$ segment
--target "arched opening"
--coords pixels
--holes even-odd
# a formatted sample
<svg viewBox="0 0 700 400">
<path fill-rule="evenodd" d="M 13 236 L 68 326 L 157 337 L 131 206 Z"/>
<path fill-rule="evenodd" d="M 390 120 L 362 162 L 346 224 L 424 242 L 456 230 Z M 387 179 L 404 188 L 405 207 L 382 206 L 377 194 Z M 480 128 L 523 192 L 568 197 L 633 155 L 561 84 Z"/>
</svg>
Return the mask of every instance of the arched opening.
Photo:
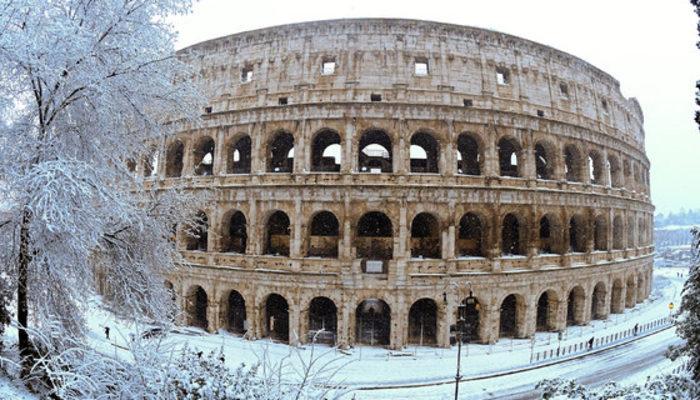
<svg viewBox="0 0 700 400">
<path fill-rule="evenodd" d="M 582 287 L 576 286 L 569 292 L 567 304 L 567 325 L 581 325 L 584 323 L 585 305 L 585 293 Z"/>
<path fill-rule="evenodd" d="M 594 249 L 597 251 L 603 251 L 607 250 L 608 233 L 608 226 L 606 218 L 602 215 L 598 215 L 595 219 L 593 228 L 594 234 Z"/>
<path fill-rule="evenodd" d="M 208 296 L 204 289 L 200 286 L 195 286 L 189 290 L 187 300 L 188 325 L 198 327 L 207 331 L 208 327 L 207 311 L 208 307 Z"/>
<path fill-rule="evenodd" d="M 613 222 L 613 248 L 616 250 L 620 250 L 624 248 L 623 222 L 621 216 L 615 216 Z"/>
<path fill-rule="evenodd" d="M 201 211 L 198 211 L 195 218 L 194 225 L 187 228 L 186 235 L 186 250 L 193 251 L 208 251 L 208 218 L 205 212 Z"/>
<path fill-rule="evenodd" d="M 392 155 L 392 145 L 391 140 L 385 132 L 380 130 L 371 130 L 364 133 L 359 141 L 358 166 L 359 172 L 386 173 L 391 173 L 393 160 Z"/>
<path fill-rule="evenodd" d="M 501 176 L 516 177 L 520 176 L 519 165 L 521 148 L 518 142 L 513 138 L 501 138 L 498 143 L 498 150 L 500 173 Z"/>
<path fill-rule="evenodd" d="M 441 246 L 440 229 L 439 224 L 435 217 L 428 213 L 419 213 L 413 220 L 411 226 L 411 256 L 423 258 L 441 258 Z"/>
<path fill-rule="evenodd" d="M 458 257 L 473 256 L 481 257 L 484 254 L 483 249 L 483 231 L 481 219 L 477 214 L 471 213 L 465 213 L 460 220 L 457 244 Z"/>
<path fill-rule="evenodd" d="M 569 225 L 569 251 L 574 252 L 581 253 L 586 251 L 586 241 L 587 239 L 585 226 L 586 226 L 585 222 L 583 217 L 579 215 L 575 215 L 571 217 Z"/>
<path fill-rule="evenodd" d="M 466 175 L 481 175 L 481 164 L 482 158 L 479 144 L 475 138 L 470 134 L 459 134 L 457 145 L 458 145 L 457 154 L 458 166 L 458 173 Z"/>
<path fill-rule="evenodd" d="M 539 242 L 538 246 L 540 254 L 546 254 L 559 253 L 561 250 L 558 245 L 558 238 L 560 235 L 560 228 L 555 215 L 547 214 L 542 217 L 539 221 Z"/>
<path fill-rule="evenodd" d="M 316 297 L 311 300 L 309 307 L 309 329 L 310 341 L 315 338 L 316 342 L 331 344 L 335 344 L 337 329 L 337 308 L 333 301 L 326 297 Z"/>
<path fill-rule="evenodd" d="M 225 214 L 223 220 L 223 226 L 221 251 L 243 254 L 246 252 L 247 240 L 247 226 L 246 219 L 243 213 L 239 211 L 232 210 Z"/>
<path fill-rule="evenodd" d="M 152 177 L 157 175 L 158 167 L 158 161 L 159 161 L 157 148 L 151 147 L 148 151 L 148 153 L 144 156 L 142 161 L 143 165 L 143 177 Z"/>
<path fill-rule="evenodd" d="M 368 299 L 359 304 L 356 310 L 356 339 L 358 343 L 372 345 L 388 345 L 390 341 L 391 310 L 387 303 L 379 299 Z"/>
<path fill-rule="evenodd" d="M 624 312 L 624 305 L 622 292 L 623 288 L 623 284 L 620 279 L 616 279 L 613 283 L 612 293 L 611 300 L 611 312 L 618 314 Z"/>
<path fill-rule="evenodd" d="M 465 323 L 463 339 L 463 342 L 467 343 L 482 340 L 479 334 L 480 316 L 480 309 L 481 307 L 479 301 L 475 297 L 472 296 L 462 299 L 462 309 L 458 308 L 457 313 L 458 311 L 457 319 L 463 318 Z M 459 311 L 463 313 L 460 317 Z"/>
<path fill-rule="evenodd" d="M 426 298 L 417 301 L 412 305 L 409 311 L 408 322 L 408 342 L 412 344 L 427 345 L 433 345 L 437 343 L 437 306 L 434 300 Z"/>
<path fill-rule="evenodd" d="M 520 236 L 520 224 L 517 217 L 513 214 L 507 214 L 503 220 L 501 232 L 502 246 L 501 250 L 503 255 L 522 255 L 522 252 Z"/>
<path fill-rule="evenodd" d="M 499 337 L 514 337 L 518 336 L 518 327 L 520 316 L 520 308 L 522 307 L 521 302 L 515 294 L 508 295 L 502 302 L 500 309 Z"/>
<path fill-rule="evenodd" d="M 571 145 L 567 145 L 564 150 L 565 166 L 565 173 L 567 181 L 576 182 L 582 182 L 582 161 L 581 154 L 575 146 Z"/>
<path fill-rule="evenodd" d="M 357 251 L 356 250 L 357 257 L 370 260 L 390 260 L 393 256 L 393 230 L 391 220 L 384 214 L 380 212 L 370 212 L 363 215 L 358 222 L 356 243 Z"/>
<path fill-rule="evenodd" d="M 644 221 L 640 218 L 641 219 L 638 219 L 637 229 L 638 235 L 638 246 L 642 246 L 646 245 L 645 229 L 644 225 Z"/>
<path fill-rule="evenodd" d="M 294 139 L 293 135 L 287 132 L 281 132 L 276 134 L 274 138 L 269 144 L 267 153 L 268 157 L 267 164 L 267 171 L 275 173 L 289 173 L 293 172 L 294 156 Z"/>
<path fill-rule="evenodd" d="M 537 143 L 535 146 L 535 155 L 536 173 L 537 179 L 552 179 L 554 175 L 554 165 L 551 159 L 551 151 L 549 150 L 551 146 L 547 144 L 541 143 Z"/>
<path fill-rule="evenodd" d="M 619 160 L 618 158 L 612 155 L 608 155 L 608 162 L 610 174 L 610 181 L 612 187 L 619 188 L 623 186 L 622 179 L 622 172 Z"/>
<path fill-rule="evenodd" d="M 605 307 L 606 288 L 604 282 L 598 282 L 595 287 L 592 295 L 591 308 L 591 314 L 592 318 L 597 320 L 601 320 L 606 318 L 608 313 Z"/>
<path fill-rule="evenodd" d="M 627 225 L 628 233 L 627 242 L 627 246 L 628 248 L 632 248 L 636 247 L 636 243 L 635 226 L 634 218 L 630 216 L 631 217 L 628 217 Z"/>
<path fill-rule="evenodd" d="M 211 137 L 206 136 L 199 139 L 195 144 L 193 158 L 194 174 L 200 176 L 208 176 L 213 175 L 215 142 Z"/>
<path fill-rule="evenodd" d="M 271 255 L 289 256 L 290 246 L 290 221 L 286 213 L 279 211 L 275 211 L 269 218 L 266 225 L 266 237 L 265 250 L 264 254 Z"/>
<path fill-rule="evenodd" d="M 166 177 L 181 177 L 183 169 L 184 147 L 183 142 L 179 140 L 174 140 L 168 147 L 166 153 Z"/>
<path fill-rule="evenodd" d="M 313 257 L 319 257 L 336 258 L 338 254 L 339 222 L 333 213 L 328 211 L 323 211 L 316 214 L 311 221 L 309 247 L 307 255 Z"/>
<path fill-rule="evenodd" d="M 315 172 L 339 172 L 341 167 L 341 140 L 340 136 L 337 132 L 330 130 L 323 130 L 315 136 L 312 144 L 311 163 L 311 170 Z"/>
<path fill-rule="evenodd" d="M 439 151 L 439 144 L 433 136 L 424 132 L 419 132 L 414 134 L 411 138 L 409 154 L 410 156 L 410 171 L 413 173 L 438 173 Z"/>
<path fill-rule="evenodd" d="M 556 330 L 556 320 L 558 300 L 556 293 L 552 290 L 548 290 L 541 294 L 538 300 L 537 306 L 536 325 L 536 331 L 551 331 Z"/>
<path fill-rule="evenodd" d="M 636 283 L 634 275 L 630 275 L 627 279 L 626 290 L 626 299 L 625 304 L 626 308 L 633 308 L 636 303 Z"/>
<path fill-rule="evenodd" d="M 598 152 L 594 151 L 589 154 L 588 159 L 588 170 L 591 184 L 603 184 L 604 171 L 603 166 L 603 161 L 601 156 Z"/>
<path fill-rule="evenodd" d="M 287 342 L 289 339 L 289 309 L 288 304 L 285 298 L 277 294 L 269 294 L 265 303 L 265 320 L 266 336 L 276 340 Z"/>
<path fill-rule="evenodd" d="M 243 334 L 247 331 L 245 301 L 241 294 L 235 290 L 230 290 L 227 300 L 227 305 L 226 326 L 229 331 L 236 334 Z"/>
<path fill-rule="evenodd" d="M 227 153 L 227 174 L 247 174 L 251 172 L 252 155 L 251 152 L 251 138 L 247 134 L 230 143 Z"/>
</svg>

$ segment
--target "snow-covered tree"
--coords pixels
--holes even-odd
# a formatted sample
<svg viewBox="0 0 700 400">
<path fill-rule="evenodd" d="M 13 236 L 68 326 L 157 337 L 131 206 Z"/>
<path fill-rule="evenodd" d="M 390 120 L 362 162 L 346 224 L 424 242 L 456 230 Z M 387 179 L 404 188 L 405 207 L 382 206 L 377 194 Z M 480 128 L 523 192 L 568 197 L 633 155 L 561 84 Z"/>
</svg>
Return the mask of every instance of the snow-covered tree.
<svg viewBox="0 0 700 400">
<path fill-rule="evenodd" d="M 140 162 L 152 146 L 162 146 L 163 138 L 179 124 L 194 124 L 202 106 L 198 93 L 189 83 L 191 74 L 174 55 L 174 31 L 164 18 L 190 11 L 190 0 L 0 0 L 0 213 L 0 270 L 15 291 L 20 351 L 27 361 L 32 349 L 28 327 L 41 328 L 54 341 L 78 337 L 83 333 L 82 307 L 94 292 L 95 270 L 100 269 L 119 305 L 132 316 L 161 317 L 169 306 L 169 296 L 163 285 L 163 273 L 173 268 L 179 257 L 171 241 L 173 224 L 191 220 L 192 197 L 177 191 L 149 191 L 133 170 L 134 161 Z M 32 366 L 26 361 L 25 372 Z"/>
</svg>

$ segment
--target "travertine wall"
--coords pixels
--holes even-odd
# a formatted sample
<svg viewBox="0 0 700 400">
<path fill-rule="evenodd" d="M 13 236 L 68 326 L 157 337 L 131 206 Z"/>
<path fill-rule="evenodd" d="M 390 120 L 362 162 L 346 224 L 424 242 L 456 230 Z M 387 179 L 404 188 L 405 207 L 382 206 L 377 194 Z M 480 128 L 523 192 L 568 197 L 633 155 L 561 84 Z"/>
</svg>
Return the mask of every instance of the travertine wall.
<svg viewBox="0 0 700 400">
<path fill-rule="evenodd" d="M 184 268 L 171 280 L 185 310 L 194 312 L 193 287 L 200 286 L 206 294 L 207 329 L 229 328 L 228 294 L 235 289 L 244 299 L 247 336 L 259 338 L 268 334 L 267 298 L 275 292 L 288 302 L 290 341 L 306 340 L 313 297 L 331 298 L 337 308 L 337 343 L 356 344 L 358 304 L 367 299 L 382 299 L 390 309 L 390 346 L 397 349 L 409 341 L 409 310 L 418 299 L 432 299 L 434 343 L 443 347 L 449 343 L 449 325 L 456 322 L 458 304 L 472 292 L 479 302 L 478 341 L 493 342 L 502 334 L 500 318 L 514 318 L 514 336 L 528 337 L 537 329 L 537 313 L 547 312 L 547 326 L 538 329 L 560 330 L 569 322 L 580 324 L 630 307 L 647 297 L 651 288 L 653 207 L 649 195 L 649 162 L 644 153 L 643 116 L 637 100 L 623 98 L 617 80 L 576 57 L 524 39 L 480 29 L 421 21 L 364 19 L 314 22 L 262 29 L 208 41 L 180 51 L 181 58 L 193 66 L 210 99 L 202 126 L 183 126 L 180 133 L 159 147 L 161 163 L 152 174 L 152 186 L 186 185 L 192 189 L 213 191 L 216 201 L 205 210 L 209 223 L 207 250 L 186 250 L 182 231 L 178 242 L 193 268 Z M 371 210 L 384 213 L 391 222 L 392 258 L 384 261 L 382 274 L 365 273 L 364 260 L 357 257 L 359 219 Z M 311 221 L 319 211 L 331 211 L 339 223 L 337 257 L 308 257 Z M 360 165 L 360 138 L 375 130 L 389 137 L 392 172 L 365 173 Z M 434 217 L 439 258 L 411 258 L 412 220 L 423 211 Z M 337 133 L 341 159 L 338 172 L 316 172 L 312 148 L 320 132 Z M 266 254 L 266 224 L 274 211 L 283 211 L 289 218 L 289 257 Z M 410 145 L 414 133 L 426 133 L 436 141 L 436 152 L 428 155 L 438 168 L 434 172 L 412 172 Z M 475 213 L 481 222 L 479 255 L 467 256 L 459 254 L 460 219 L 467 213 Z M 222 251 L 232 209 L 244 213 L 247 239 L 245 255 Z M 291 134 L 294 144 L 292 171 L 281 173 L 269 170 L 273 141 L 283 133 Z M 251 139 L 251 170 L 230 175 L 233 146 L 246 135 Z M 480 171 L 466 176 L 458 158 L 460 135 L 469 135 L 478 146 L 474 160 Z M 518 222 L 519 255 L 503 255 L 504 218 L 512 214 Z M 203 137 L 214 141 L 209 173 L 201 174 Z M 504 139 L 514 145 L 515 173 L 504 172 Z M 542 217 L 550 224 L 552 249 L 543 252 Z M 501 308 L 508 295 L 516 295 L 515 316 Z M 336 63 L 332 74 L 321 74 L 324 61 Z M 170 151 L 176 142 L 184 148 L 181 161 Z M 537 306 L 541 294 L 548 291 L 547 309 Z M 426 64 L 427 74 L 417 73 L 416 63 Z M 546 158 L 546 177 L 538 167 Z M 181 162 L 175 174 L 165 169 Z"/>
</svg>

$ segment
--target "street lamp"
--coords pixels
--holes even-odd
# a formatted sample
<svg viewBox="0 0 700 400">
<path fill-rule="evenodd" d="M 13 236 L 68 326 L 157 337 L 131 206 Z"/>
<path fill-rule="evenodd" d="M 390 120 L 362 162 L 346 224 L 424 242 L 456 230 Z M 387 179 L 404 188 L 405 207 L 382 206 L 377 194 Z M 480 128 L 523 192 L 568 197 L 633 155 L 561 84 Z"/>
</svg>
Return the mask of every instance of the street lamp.
<svg viewBox="0 0 700 400">
<path fill-rule="evenodd" d="M 459 303 L 457 308 L 458 310 L 458 316 L 457 323 L 454 327 L 455 338 L 458 346 L 457 363 L 455 379 L 455 394 L 454 399 L 458 400 L 459 384 L 462 377 L 461 374 L 461 349 L 463 338 L 466 334 L 468 340 L 470 339 L 468 330 L 469 326 L 466 320 L 466 310 L 468 305 L 475 306 L 476 304 L 476 299 L 473 295 L 473 293 L 470 289 L 469 296 L 464 301 Z"/>
</svg>

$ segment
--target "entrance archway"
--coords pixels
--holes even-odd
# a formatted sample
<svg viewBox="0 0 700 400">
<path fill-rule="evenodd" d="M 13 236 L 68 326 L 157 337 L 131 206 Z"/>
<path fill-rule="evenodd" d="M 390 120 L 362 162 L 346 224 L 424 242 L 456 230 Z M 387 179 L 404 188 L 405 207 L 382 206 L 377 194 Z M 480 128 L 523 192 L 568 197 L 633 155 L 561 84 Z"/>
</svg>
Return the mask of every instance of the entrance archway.
<svg viewBox="0 0 700 400">
<path fill-rule="evenodd" d="M 437 306 L 434 300 L 425 298 L 417 301 L 412 305 L 409 311 L 408 324 L 408 342 L 412 344 L 427 345 L 434 345 L 437 341 Z"/>
<path fill-rule="evenodd" d="M 227 311 L 226 326 L 229 331 L 238 334 L 244 334 L 246 331 L 246 314 L 245 301 L 241 294 L 235 290 L 231 290 L 228 296 L 227 303 Z"/>
<path fill-rule="evenodd" d="M 207 331 L 208 327 L 207 311 L 208 307 L 208 297 L 206 291 L 200 286 L 195 286 L 189 290 L 187 299 L 188 325 L 198 327 Z"/>
<path fill-rule="evenodd" d="M 267 299 L 265 305 L 265 320 L 266 336 L 276 340 L 287 342 L 289 341 L 289 309 L 288 304 L 285 298 L 277 294 L 270 294 Z"/>
<path fill-rule="evenodd" d="M 376 299 L 369 299 L 364 301 L 357 307 L 356 314 L 356 339 L 358 343 L 372 345 L 388 345 L 390 341 L 391 310 L 387 303 L 382 300 Z"/>
<path fill-rule="evenodd" d="M 334 302 L 330 299 L 326 297 L 317 297 L 311 300 L 309 307 L 309 334 L 314 336 L 316 341 L 331 344 L 335 343 L 335 339 L 337 330 L 337 308 Z"/>
</svg>

